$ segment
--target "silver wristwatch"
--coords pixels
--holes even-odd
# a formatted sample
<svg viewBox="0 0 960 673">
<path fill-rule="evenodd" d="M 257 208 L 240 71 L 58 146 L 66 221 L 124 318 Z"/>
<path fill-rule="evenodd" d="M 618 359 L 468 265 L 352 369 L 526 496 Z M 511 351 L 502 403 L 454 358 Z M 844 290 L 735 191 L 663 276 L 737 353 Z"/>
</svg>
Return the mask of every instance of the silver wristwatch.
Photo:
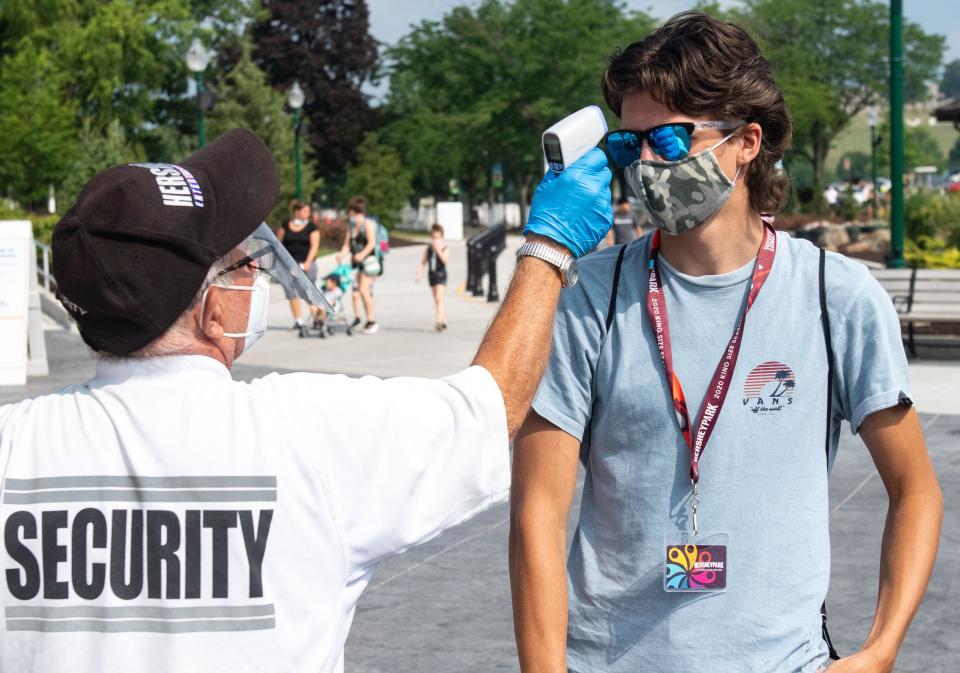
<svg viewBox="0 0 960 673">
<path fill-rule="evenodd" d="M 578 278 L 578 272 L 577 261 L 573 256 L 567 255 L 552 247 L 538 242 L 526 242 L 518 250 L 517 257 L 526 256 L 531 256 L 542 260 L 557 267 L 561 277 L 562 287 L 567 288 L 576 285 Z"/>
</svg>

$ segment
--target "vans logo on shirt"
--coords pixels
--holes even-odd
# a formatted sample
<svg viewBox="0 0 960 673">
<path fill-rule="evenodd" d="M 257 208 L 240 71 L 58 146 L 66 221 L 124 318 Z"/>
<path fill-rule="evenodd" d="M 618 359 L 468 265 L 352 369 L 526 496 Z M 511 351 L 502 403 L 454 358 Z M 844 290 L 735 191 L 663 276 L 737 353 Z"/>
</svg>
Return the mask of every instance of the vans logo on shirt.
<svg viewBox="0 0 960 673">
<path fill-rule="evenodd" d="M 790 367 L 780 362 L 770 361 L 761 364 L 754 368 L 747 377 L 745 382 L 742 402 L 753 414 L 766 415 L 779 412 L 792 404 L 796 386 L 796 376 Z"/>
<path fill-rule="evenodd" d="M 275 476 L 201 476 L 176 477 L 90 476 L 5 480 L 3 542 L 6 555 L 4 586 L 14 600 L 4 609 L 7 631 L 187 632 L 275 629 L 275 606 L 264 599 L 263 568 L 277 494 Z"/>
</svg>

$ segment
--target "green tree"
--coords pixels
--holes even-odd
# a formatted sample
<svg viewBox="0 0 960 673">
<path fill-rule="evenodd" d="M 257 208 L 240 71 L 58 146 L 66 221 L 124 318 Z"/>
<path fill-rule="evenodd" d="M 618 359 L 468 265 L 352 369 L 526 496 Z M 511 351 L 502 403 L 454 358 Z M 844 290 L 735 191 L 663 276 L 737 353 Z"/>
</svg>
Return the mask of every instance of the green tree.
<svg viewBox="0 0 960 673">
<path fill-rule="evenodd" d="M 849 179 L 851 176 L 855 178 L 869 178 L 871 173 L 871 156 L 861 151 L 852 151 L 844 154 L 838 161 L 836 167 L 836 174 L 839 179 Z M 849 169 L 844 167 L 845 160 L 849 160 L 850 164 Z"/>
<path fill-rule="evenodd" d="M 6 54 L 0 62 L 0 188 L 28 207 L 45 201 L 49 185 L 58 183 L 63 176 L 75 151 L 74 126 L 76 118 L 76 103 L 62 95 L 66 82 L 66 77 L 56 62 L 56 56 L 47 48 L 31 43 L 24 43 L 19 50 Z"/>
<path fill-rule="evenodd" d="M 825 161 L 832 142 L 856 114 L 886 97 L 888 83 L 889 11 L 887 3 L 874 0 L 745 0 L 742 6 L 728 15 L 748 28 L 773 66 L 776 79 L 782 88 L 794 120 L 794 152 L 808 160 L 813 167 L 815 201 L 822 206 Z M 916 23 L 904 20 L 905 77 L 912 82 L 911 89 L 919 95 L 924 89 L 923 84 L 933 79 L 941 61 L 945 42 L 943 36 L 926 34 Z"/>
<path fill-rule="evenodd" d="M 232 128 L 243 127 L 252 131 L 260 137 L 271 151 L 278 166 L 281 184 L 279 202 L 270 215 L 270 222 L 276 225 L 289 216 L 288 204 L 295 196 L 294 131 L 292 116 L 284 109 L 285 99 L 284 94 L 271 88 L 267 82 L 265 74 L 251 59 L 251 46 L 247 44 L 238 63 L 222 80 L 219 103 L 209 117 L 208 126 L 210 137 L 214 138 Z M 304 162 L 302 176 L 303 195 L 310 198 L 319 185 L 309 162 Z"/>
<path fill-rule="evenodd" d="M 526 205 L 532 188 L 544 171 L 540 139 L 543 130 L 572 111 L 601 101 L 599 79 L 613 50 L 645 36 L 654 24 L 646 14 L 627 12 L 617 0 L 484 0 L 475 6 L 454 8 L 439 21 L 423 21 L 389 51 L 391 87 L 386 106 L 387 125 L 382 134 L 385 141 L 398 147 L 414 176 L 418 190 L 445 195 L 449 178 L 458 178 L 466 195 L 492 194 L 491 165 L 500 160 L 508 186 L 520 195 L 521 204 Z"/>
<path fill-rule="evenodd" d="M 253 26 L 254 60 L 266 73 L 270 84 L 285 92 L 295 81 L 299 81 L 306 95 L 303 115 L 310 122 L 308 138 L 316 168 L 325 178 L 336 177 L 352 159 L 363 134 L 374 125 L 375 117 L 361 86 L 374 76 L 378 56 L 376 41 L 370 36 L 367 2 L 360 0 L 262 0 L 264 14 Z"/>
<path fill-rule="evenodd" d="M 953 98 L 960 98 L 960 59 L 956 59 L 944 65 L 943 74 L 940 85 L 940 92 L 945 96 Z"/>
<path fill-rule="evenodd" d="M 348 199 L 356 195 L 364 195 L 368 203 L 368 212 L 378 218 L 384 225 L 391 227 L 399 222 L 402 208 L 409 203 L 409 199 L 412 192 L 411 175 L 396 149 L 380 142 L 379 134 L 370 131 L 364 138 L 357 150 L 357 162 L 348 166 L 345 182 L 341 191 L 341 201 L 345 204 Z"/>
<path fill-rule="evenodd" d="M 77 102 L 79 115 L 90 119 L 95 130 L 104 131 L 113 119 L 119 119 L 124 128 L 137 132 L 151 118 L 157 92 L 163 91 L 171 73 L 178 75 L 182 83 L 186 70 L 183 60 L 187 39 L 194 25 L 189 9 L 189 0 L 50 0 L 43 2 L 14 1 L 0 4 L 0 43 L 3 49 L 18 52 L 30 45 L 48 49 L 56 55 L 56 65 L 65 79 L 63 96 Z"/>
<path fill-rule="evenodd" d="M 96 131 L 89 120 L 84 121 L 77 140 L 75 152 L 58 191 L 58 199 L 62 209 L 68 208 L 76 199 L 84 186 L 94 174 L 110 166 L 146 160 L 143 149 L 128 141 L 118 120 L 114 120 L 104 132 Z"/>
<path fill-rule="evenodd" d="M 240 31 L 259 4 L 254 0 L 10 0 L 0 3 L 0 152 L 0 187 L 9 187 L 17 199 L 29 204 L 45 196 L 47 185 L 75 175 L 72 167 L 90 168 L 94 163 L 73 154 L 87 152 L 89 142 L 99 150 L 102 138 L 109 144 L 117 141 L 112 126 L 118 121 L 125 141 L 155 160 L 177 160 L 189 146 L 181 136 L 194 133 L 194 101 L 186 97 L 187 77 L 184 54 L 191 38 L 196 34 L 215 46 L 235 38 L 232 31 Z"/>
<path fill-rule="evenodd" d="M 960 167 L 960 137 L 955 142 L 951 149 L 949 153 L 948 160 L 949 167 L 952 168 Z"/>
<path fill-rule="evenodd" d="M 904 152 L 905 170 L 909 172 L 920 166 L 935 166 L 942 171 L 946 166 L 946 160 L 935 137 L 929 130 L 921 126 L 915 127 L 906 127 L 904 137 Z M 879 170 L 889 174 L 890 164 L 889 126 L 885 124 L 879 130 L 881 141 L 877 149 Z"/>
</svg>

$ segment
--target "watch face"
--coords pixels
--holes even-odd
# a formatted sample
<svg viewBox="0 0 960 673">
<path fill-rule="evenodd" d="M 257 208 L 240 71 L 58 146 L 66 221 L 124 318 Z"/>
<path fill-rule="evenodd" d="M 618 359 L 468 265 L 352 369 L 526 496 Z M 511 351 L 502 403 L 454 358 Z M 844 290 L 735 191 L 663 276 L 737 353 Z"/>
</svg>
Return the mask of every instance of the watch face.
<svg viewBox="0 0 960 673">
<path fill-rule="evenodd" d="M 564 287 L 573 287 L 578 282 L 579 274 L 577 259 L 572 259 L 564 274 Z"/>
</svg>

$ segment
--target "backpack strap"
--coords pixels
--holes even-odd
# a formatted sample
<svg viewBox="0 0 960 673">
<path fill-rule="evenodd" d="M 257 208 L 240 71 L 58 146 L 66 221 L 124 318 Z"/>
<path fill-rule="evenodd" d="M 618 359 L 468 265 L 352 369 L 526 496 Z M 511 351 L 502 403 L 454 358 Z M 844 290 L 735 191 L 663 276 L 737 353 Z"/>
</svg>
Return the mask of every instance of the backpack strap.
<svg viewBox="0 0 960 673">
<path fill-rule="evenodd" d="M 602 336 L 594 369 L 595 374 L 599 365 L 599 355 L 611 331 L 616 312 L 616 306 L 622 265 L 627 244 L 622 244 L 616 260 L 605 322 L 605 330 Z M 581 441 L 580 461 L 586 468 L 589 456 L 589 438 L 591 433 L 592 421 L 596 411 L 596 396 L 594 391 L 591 406 L 590 421 L 585 429 L 584 436 L 588 441 Z"/>
<path fill-rule="evenodd" d="M 825 285 L 825 251 L 821 248 L 819 264 L 819 297 L 821 313 L 821 320 L 828 363 L 827 398 L 827 427 L 825 439 L 825 448 L 826 458 L 829 464 L 829 458 L 832 434 L 832 412 L 835 359 L 832 343 Z"/>
<path fill-rule="evenodd" d="M 604 342 L 611 329 L 615 315 L 616 304 L 620 275 L 625 251 L 627 246 L 623 244 L 618 254 L 615 266 L 605 325 Z"/>
<path fill-rule="evenodd" d="M 827 388 L 827 417 L 825 443 L 825 451 L 828 468 L 832 433 L 832 416 L 833 388 L 835 359 L 832 345 L 825 285 L 825 251 L 821 248 L 819 252 L 819 297 L 821 313 L 821 320 L 827 356 L 828 371 Z M 825 600 L 821 606 L 822 628 L 822 636 L 827 645 L 829 656 L 833 661 L 840 658 L 831 640 L 827 626 L 827 611 Z"/>
</svg>

